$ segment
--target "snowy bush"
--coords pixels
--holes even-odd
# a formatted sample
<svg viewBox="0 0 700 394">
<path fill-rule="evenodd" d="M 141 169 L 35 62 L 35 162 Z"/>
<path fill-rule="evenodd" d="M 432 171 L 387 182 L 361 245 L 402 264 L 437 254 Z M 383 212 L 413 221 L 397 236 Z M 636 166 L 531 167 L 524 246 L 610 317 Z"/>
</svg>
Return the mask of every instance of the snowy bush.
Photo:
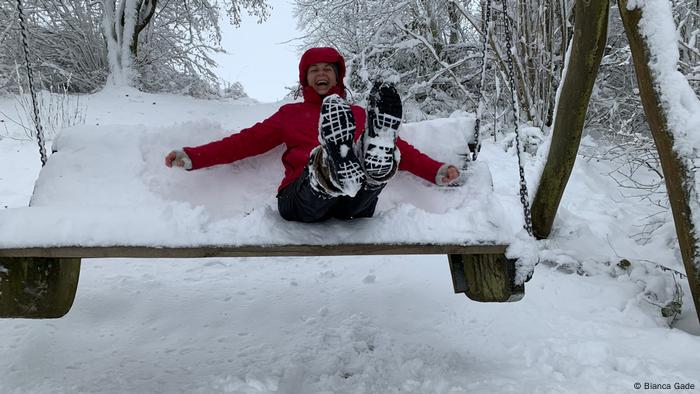
<svg viewBox="0 0 700 394">
<path fill-rule="evenodd" d="M 223 86 L 219 95 L 224 98 L 236 99 L 248 97 L 244 89 L 243 85 L 239 82 L 235 82 L 231 83 L 225 81 Z"/>
<path fill-rule="evenodd" d="M 106 51 L 99 23 L 99 13 L 95 3 L 78 0 L 50 1 L 24 0 L 24 11 L 27 28 L 30 59 L 35 73 L 40 76 L 39 83 L 43 86 L 66 88 L 71 92 L 92 92 L 102 87 L 107 77 L 107 68 Z M 24 68 L 24 54 L 22 50 L 19 29 L 19 19 L 15 5 L 5 1 L 0 9 L 0 26 L 7 26 L 0 34 L 0 89 L 6 92 L 16 93 L 19 83 L 26 85 L 23 69 L 20 81 L 13 72 L 17 61 Z"/>
<path fill-rule="evenodd" d="M 61 129 L 84 124 L 87 112 L 87 106 L 79 94 L 70 94 L 66 86 L 62 90 L 52 91 L 47 89 L 38 93 L 36 97 L 42 126 L 46 137 L 51 140 Z M 6 124 L 3 131 L 6 135 L 10 135 L 14 138 L 23 138 L 32 139 L 36 137 L 36 128 L 34 124 L 34 113 L 30 94 L 21 87 L 18 87 L 19 93 L 14 96 L 14 109 L 13 113 L 0 112 L 3 122 L 6 121 L 22 131 L 23 136 L 15 132 L 11 133 Z"/>
</svg>

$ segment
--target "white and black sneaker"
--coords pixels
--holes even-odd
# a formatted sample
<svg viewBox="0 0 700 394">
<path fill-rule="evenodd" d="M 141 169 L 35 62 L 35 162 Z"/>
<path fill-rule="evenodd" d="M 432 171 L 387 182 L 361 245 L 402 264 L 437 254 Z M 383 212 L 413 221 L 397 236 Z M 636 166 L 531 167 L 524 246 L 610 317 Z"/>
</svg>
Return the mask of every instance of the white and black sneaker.
<svg viewBox="0 0 700 394">
<path fill-rule="evenodd" d="M 402 105 L 400 97 L 395 87 L 391 84 L 376 82 L 370 93 L 367 114 L 367 128 L 362 138 L 363 158 L 364 169 L 368 177 L 376 181 L 384 181 L 391 177 L 396 171 L 395 167 L 400 159 L 399 153 L 396 148 L 396 141 L 398 137 L 398 130 L 401 123 L 402 113 Z"/>
<path fill-rule="evenodd" d="M 334 94 L 324 98 L 322 103 L 319 124 L 319 141 L 323 149 L 325 163 L 329 170 L 331 183 L 339 189 L 343 195 L 354 197 L 360 189 L 365 179 L 365 175 L 360 162 L 353 149 L 356 126 L 353 114 L 347 102 L 338 95 Z"/>
</svg>

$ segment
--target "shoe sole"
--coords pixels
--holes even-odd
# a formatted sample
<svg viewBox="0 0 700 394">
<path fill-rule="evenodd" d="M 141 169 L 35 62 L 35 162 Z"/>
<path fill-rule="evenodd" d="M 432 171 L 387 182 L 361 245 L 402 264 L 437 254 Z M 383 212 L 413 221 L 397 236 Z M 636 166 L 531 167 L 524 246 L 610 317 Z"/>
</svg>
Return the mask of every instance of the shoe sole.
<svg viewBox="0 0 700 394">
<path fill-rule="evenodd" d="M 324 99 L 321 108 L 319 127 L 319 140 L 328 158 L 328 166 L 331 172 L 331 182 L 349 196 L 354 196 L 360 188 L 364 179 L 364 173 L 359 160 L 354 152 L 353 145 L 356 126 L 353 114 L 349 105 L 337 95 L 331 95 Z"/>
<path fill-rule="evenodd" d="M 400 97 L 393 85 L 382 85 L 374 85 L 370 94 L 369 103 L 367 128 L 364 140 L 364 165 L 367 175 L 375 179 L 380 179 L 389 174 L 394 167 L 395 161 L 396 142 L 402 116 L 402 105 Z"/>
</svg>

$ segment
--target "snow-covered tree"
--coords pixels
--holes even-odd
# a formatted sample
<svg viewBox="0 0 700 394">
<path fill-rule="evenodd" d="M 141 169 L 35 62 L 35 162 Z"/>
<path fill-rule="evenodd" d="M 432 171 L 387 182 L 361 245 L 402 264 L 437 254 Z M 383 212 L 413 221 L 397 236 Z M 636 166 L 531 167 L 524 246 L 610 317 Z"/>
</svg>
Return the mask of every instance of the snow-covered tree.
<svg viewBox="0 0 700 394">
<path fill-rule="evenodd" d="M 107 76 L 106 52 L 100 26 L 99 9 L 94 3 L 78 0 L 49 1 L 23 0 L 24 11 L 29 44 L 30 58 L 38 78 L 43 86 L 81 92 L 94 91 L 103 85 Z M 22 67 L 23 57 L 19 32 L 19 20 L 15 1 L 0 1 L 0 61 L 0 90 L 16 91 L 18 86 L 17 75 L 17 61 Z"/>
<path fill-rule="evenodd" d="M 337 48 L 346 58 L 348 66 L 349 89 L 361 99 L 368 92 L 373 80 L 377 78 L 396 82 L 404 98 L 421 113 L 432 115 L 444 114 L 461 107 L 462 102 L 473 97 L 466 87 L 472 79 L 465 71 L 470 64 L 473 68 L 477 57 L 474 37 L 463 34 L 461 23 L 462 15 L 456 13 L 448 0 L 398 0 L 324 0 L 320 1 L 296 0 L 295 12 L 300 26 L 306 30 L 305 46 L 329 45 Z M 460 39 L 463 35 L 467 40 Z"/>
<path fill-rule="evenodd" d="M 133 63 L 137 56 L 138 50 L 139 35 L 149 24 L 156 10 L 157 0 L 102 0 L 102 25 L 106 42 L 110 70 L 109 83 L 116 85 L 131 85 L 135 79 Z"/>
<path fill-rule="evenodd" d="M 23 0 L 32 64 L 43 85 L 51 88 L 66 87 L 71 91 L 88 92 L 101 88 L 108 81 L 113 84 L 135 86 L 150 91 L 165 91 L 201 95 L 213 93 L 218 89 L 218 82 L 213 70 L 215 63 L 211 57 L 212 52 L 223 51 L 220 45 L 220 16 L 227 15 L 231 24 L 238 25 L 244 11 L 263 20 L 268 16 L 268 9 L 265 0 L 192 0 L 180 1 L 146 0 L 101 0 L 90 2 L 82 0 Z M 15 1 L 5 0 L 0 5 L 0 90 L 14 90 L 18 87 L 16 59 L 22 59 L 19 35 L 19 21 Z"/>
<path fill-rule="evenodd" d="M 679 65 L 682 71 L 688 79 L 696 93 L 700 92 L 700 6 L 700 1 L 696 0 L 672 0 L 672 6 L 674 17 L 679 35 L 679 50 L 680 54 Z"/>
<path fill-rule="evenodd" d="M 471 0 L 325 0 L 321 1 L 295 0 L 299 26 L 307 31 L 304 42 L 305 46 L 328 45 L 336 47 L 347 57 L 349 67 L 350 89 L 363 95 L 369 90 L 372 79 L 377 77 L 396 82 L 406 102 L 420 113 L 429 116 L 441 116 L 458 109 L 474 110 L 480 73 L 481 43 L 484 34 L 483 17 L 483 2 Z M 500 0 L 492 0 L 492 17 L 499 22 L 491 24 L 493 33 L 489 42 L 487 63 L 489 76 L 484 89 L 488 100 L 498 100 L 497 78 L 503 82 L 508 80 L 507 55 L 513 60 L 518 98 L 525 118 L 541 124 L 550 122 L 556 88 L 559 82 L 568 33 L 567 21 L 572 1 L 560 0 L 504 2 Z M 512 32 L 511 51 L 506 48 L 504 5 L 508 6 L 507 19 Z"/>
<path fill-rule="evenodd" d="M 193 94 L 203 94 L 212 87 L 216 79 L 212 70 L 215 65 L 210 53 L 224 51 L 220 46 L 221 36 L 219 22 L 222 11 L 227 14 L 231 23 L 240 24 L 243 9 L 262 20 L 268 16 L 268 7 L 265 0 L 198 0 L 176 1 L 140 0 L 101 0 L 104 32 L 107 44 L 111 83 L 119 85 L 139 85 L 147 90 L 168 91 L 183 91 Z"/>
<path fill-rule="evenodd" d="M 650 200 L 659 206 L 661 210 L 666 210 L 669 206 L 658 152 L 653 140 L 644 112 L 640 110 L 642 104 L 635 74 L 629 42 L 617 10 L 610 15 L 607 45 L 586 120 L 586 132 L 603 142 L 608 149 L 585 153 L 589 155 L 612 160 L 619 164 L 619 168 L 610 174 L 622 188 L 630 193 Z M 697 0 L 673 0 L 671 5 L 678 32 L 679 69 L 686 77 L 696 93 L 700 93 L 700 44 L 697 39 L 700 4 Z M 659 220 L 640 233 L 638 239 L 649 240 L 652 232 L 663 225 L 663 221 Z M 656 176 L 650 177 L 639 177 L 647 172 Z M 612 8 L 619 8 L 614 3 Z"/>
</svg>

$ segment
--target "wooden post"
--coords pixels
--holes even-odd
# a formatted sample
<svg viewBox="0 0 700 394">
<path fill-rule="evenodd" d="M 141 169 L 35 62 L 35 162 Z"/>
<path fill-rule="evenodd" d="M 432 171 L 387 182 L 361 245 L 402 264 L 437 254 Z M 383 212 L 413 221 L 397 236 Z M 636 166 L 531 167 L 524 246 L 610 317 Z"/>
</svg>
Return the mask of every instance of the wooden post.
<svg viewBox="0 0 700 394">
<path fill-rule="evenodd" d="M 0 257 L 0 318 L 58 318 L 63 316 L 71 309 L 76 293 L 81 262 L 80 258 L 47 258 L 25 257 Z"/>
<path fill-rule="evenodd" d="M 483 302 L 511 302 L 521 300 L 524 295 L 524 284 L 516 285 L 514 281 L 516 272 L 515 260 L 510 260 L 503 254 L 475 254 L 448 255 L 455 293 L 463 293 L 472 300 Z"/>
<path fill-rule="evenodd" d="M 609 4 L 609 0 L 576 0 L 573 42 L 566 72 L 556 108 L 556 116 L 549 153 L 532 206 L 533 234 L 539 239 L 548 238 L 556 213 L 576 159 L 590 97 L 604 51 L 606 42 Z"/>
<path fill-rule="evenodd" d="M 627 0 L 619 0 L 619 9 L 629 42 L 633 60 L 641 99 L 647 120 L 658 151 L 671 207 L 682 258 L 684 263 L 696 312 L 700 321 L 700 252 L 697 246 L 700 240 L 692 221 L 693 214 L 689 201 L 694 198 L 692 189 L 695 185 L 695 173 L 693 169 L 689 168 L 673 149 L 674 138 L 669 129 L 668 114 L 661 102 L 660 94 L 655 87 L 659 82 L 649 68 L 650 60 L 649 48 L 639 30 L 639 23 L 642 17 L 641 9 L 627 10 Z"/>
</svg>

